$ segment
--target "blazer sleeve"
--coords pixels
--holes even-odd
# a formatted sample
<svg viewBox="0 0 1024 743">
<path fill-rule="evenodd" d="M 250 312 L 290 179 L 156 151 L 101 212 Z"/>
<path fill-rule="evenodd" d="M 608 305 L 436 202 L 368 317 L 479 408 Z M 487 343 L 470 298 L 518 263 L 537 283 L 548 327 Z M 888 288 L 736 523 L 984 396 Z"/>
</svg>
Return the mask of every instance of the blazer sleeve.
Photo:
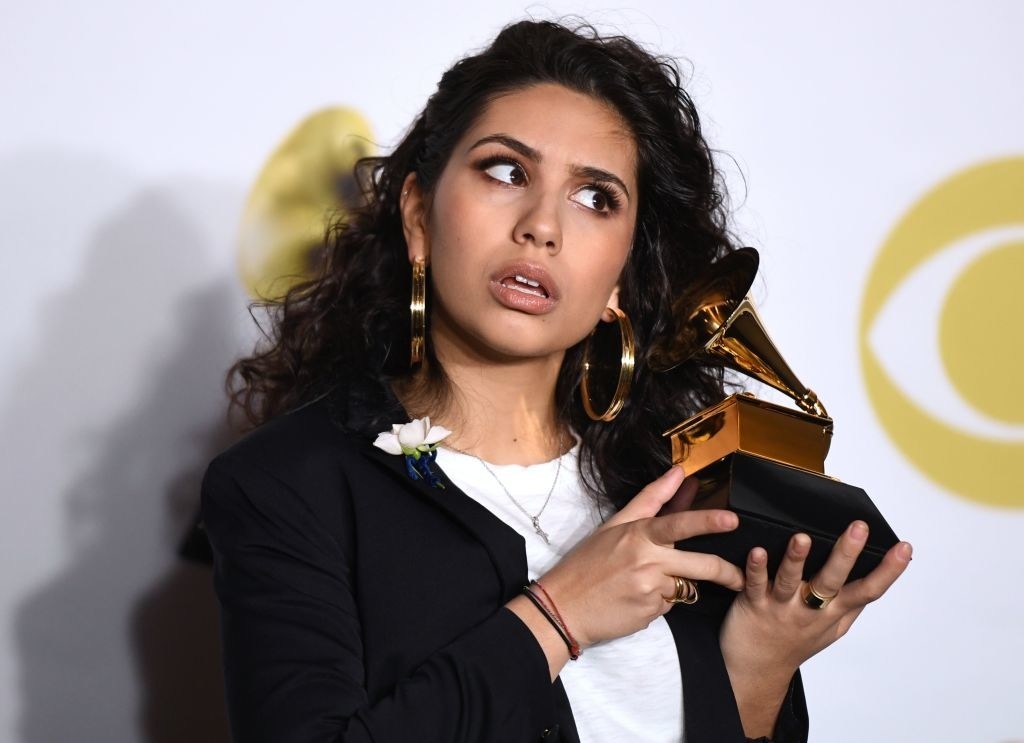
<svg viewBox="0 0 1024 743">
<path fill-rule="evenodd" d="M 370 699 L 366 691 L 359 610 L 351 577 L 351 551 L 334 527 L 312 501 L 280 478 L 252 463 L 223 455 L 210 465 L 203 482 L 203 519 L 214 553 L 214 584 L 221 604 L 225 685 L 233 739 L 238 743 L 388 742 L 435 741 L 447 743 L 539 739 L 557 720 L 546 659 L 534 637 L 515 615 L 502 608 L 431 655 L 382 698 Z"/>
</svg>

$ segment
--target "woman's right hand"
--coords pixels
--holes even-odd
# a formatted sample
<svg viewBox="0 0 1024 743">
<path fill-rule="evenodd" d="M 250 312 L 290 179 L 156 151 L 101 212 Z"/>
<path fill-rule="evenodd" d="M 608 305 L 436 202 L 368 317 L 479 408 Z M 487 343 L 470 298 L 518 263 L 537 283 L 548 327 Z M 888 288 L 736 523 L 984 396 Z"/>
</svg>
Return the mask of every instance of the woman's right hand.
<svg viewBox="0 0 1024 743">
<path fill-rule="evenodd" d="M 633 498 L 627 505 L 576 547 L 540 580 L 581 647 L 631 634 L 643 628 L 673 606 L 664 598 L 675 594 L 675 576 L 714 582 L 739 591 L 744 585 L 744 575 L 738 567 L 715 555 L 677 550 L 674 545 L 677 541 L 702 534 L 731 531 L 739 524 L 737 515 L 727 510 L 677 510 L 678 506 L 688 507 L 692 492 L 682 494 L 683 503 L 671 503 L 683 484 L 684 476 L 682 468 L 674 466 Z"/>
</svg>

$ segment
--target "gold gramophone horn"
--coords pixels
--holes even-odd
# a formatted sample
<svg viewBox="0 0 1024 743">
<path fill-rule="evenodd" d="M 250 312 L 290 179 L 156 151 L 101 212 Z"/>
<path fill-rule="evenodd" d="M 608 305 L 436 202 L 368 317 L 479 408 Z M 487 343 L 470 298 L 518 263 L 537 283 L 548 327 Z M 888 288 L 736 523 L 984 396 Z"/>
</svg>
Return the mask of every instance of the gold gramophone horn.
<svg viewBox="0 0 1024 743">
<path fill-rule="evenodd" d="M 823 418 L 829 417 L 815 393 L 801 382 L 783 358 L 767 333 L 747 293 L 752 285 L 759 263 L 757 251 L 752 248 L 742 248 L 715 262 L 708 277 L 706 294 L 689 318 L 690 327 L 696 332 L 697 342 L 703 347 L 693 356 L 708 364 L 724 366 L 769 385 L 793 399 L 802 410 Z"/>
</svg>

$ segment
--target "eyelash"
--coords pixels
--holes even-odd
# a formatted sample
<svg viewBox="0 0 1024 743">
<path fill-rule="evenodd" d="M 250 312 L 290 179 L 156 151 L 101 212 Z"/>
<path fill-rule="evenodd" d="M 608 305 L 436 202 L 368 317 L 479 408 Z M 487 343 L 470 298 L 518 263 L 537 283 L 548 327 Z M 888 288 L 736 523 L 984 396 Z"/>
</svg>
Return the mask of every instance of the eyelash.
<svg viewBox="0 0 1024 743">
<path fill-rule="evenodd" d="M 619 210 L 622 202 L 620 195 L 612 187 L 600 182 L 593 182 L 580 187 L 576 192 L 587 189 L 592 189 L 600 193 L 607 200 L 607 208 L 603 210 L 591 209 L 585 206 L 599 216 L 607 216 Z M 508 165 L 518 169 L 526 179 L 526 170 L 519 161 L 506 155 L 492 155 L 482 159 L 475 164 L 476 170 L 486 174 L 487 170 L 496 165 Z M 500 183 L 505 183 L 499 180 Z"/>
<path fill-rule="evenodd" d="M 487 170 L 497 165 L 508 165 L 518 169 L 526 179 L 526 170 L 521 163 L 513 158 L 503 155 L 493 155 L 484 158 L 476 163 L 476 169 L 485 174 Z M 509 186 L 515 184 L 505 184 Z M 487 177 L 494 178 L 488 175 Z"/>
<path fill-rule="evenodd" d="M 621 198 L 615 190 L 603 183 L 598 182 L 587 185 L 578 190 L 592 189 L 600 193 L 607 200 L 607 207 L 603 210 L 592 210 L 599 215 L 609 215 L 618 211 L 621 205 Z"/>
</svg>

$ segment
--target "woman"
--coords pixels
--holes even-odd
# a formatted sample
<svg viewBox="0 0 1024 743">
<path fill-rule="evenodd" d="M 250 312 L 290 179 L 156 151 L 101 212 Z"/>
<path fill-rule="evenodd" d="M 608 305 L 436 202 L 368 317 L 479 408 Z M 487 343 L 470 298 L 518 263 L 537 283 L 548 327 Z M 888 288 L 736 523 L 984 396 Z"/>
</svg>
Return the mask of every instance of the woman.
<svg viewBox="0 0 1024 743">
<path fill-rule="evenodd" d="M 765 550 L 754 548 L 743 571 L 719 558 L 672 548 L 685 537 L 736 528 L 732 512 L 685 510 L 693 489 L 671 462 L 659 432 L 722 396 L 721 376 L 687 363 L 659 372 L 681 332 L 675 322 L 694 277 L 731 249 L 712 160 L 673 64 L 649 56 L 631 41 L 539 21 L 506 27 L 488 49 L 452 67 L 393 154 L 367 165 L 367 206 L 334 232 L 330 259 L 321 277 L 292 291 L 278 310 L 272 342 L 236 366 L 236 401 L 262 426 L 212 463 L 204 483 L 204 518 L 216 556 L 216 584 L 222 605 L 228 699 L 235 739 L 278 741 L 739 740 L 805 740 L 806 718 L 797 670 L 801 662 L 843 635 L 864 605 L 885 592 L 910 560 L 910 545 L 895 546 L 871 576 L 842 586 L 867 536 L 863 523 L 852 524 L 808 593 L 800 578 L 810 538 L 796 535 L 773 582 L 767 579 Z M 629 318 L 638 357 L 629 398 L 615 393 L 616 414 L 579 397 L 588 337 L 596 325 L 624 328 Z M 738 591 L 725 616 L 701 611 L 697 580 Z M 403 423 L 428 417 L 442 429 Z"/>
</svg>

